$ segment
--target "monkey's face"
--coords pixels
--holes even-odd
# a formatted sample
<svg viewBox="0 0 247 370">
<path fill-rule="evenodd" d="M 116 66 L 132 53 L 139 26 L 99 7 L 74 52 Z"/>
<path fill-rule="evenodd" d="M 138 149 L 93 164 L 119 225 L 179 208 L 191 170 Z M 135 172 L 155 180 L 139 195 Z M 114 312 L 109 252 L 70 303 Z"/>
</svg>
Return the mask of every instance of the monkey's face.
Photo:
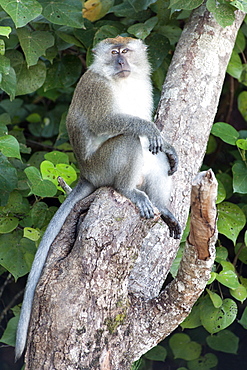
<svg viewBox="0 0 247 370">
<path fill-rule="evenodd" d="M 129 76 L 131 72 L 131 68 L 128 62 L 128 55 L 133 51 L 128 48 L 123 46 L 124 45 L 120 45 L 115 47 L 111 50 L 111 59 L 110 63 L 114 68 L 115 72 L 114 75 L 118 78 L 125 78 Z"/>
<path fill-rule="evenodd" d="M 150 74 L 150 66 L 147 59 L 146 45 L 141 40 L 125 37 L 117 36 L 119 37 L 104 40 L 97 44 L 93 51 L 95 55 L 95 59 L 94 62 L 90 68 L 93 69 L 108 79 L 112 79 L 116 80 L 121 79 L 125 79 L 130 76 L 141 76 L 142 78 Z"/>
</svg>

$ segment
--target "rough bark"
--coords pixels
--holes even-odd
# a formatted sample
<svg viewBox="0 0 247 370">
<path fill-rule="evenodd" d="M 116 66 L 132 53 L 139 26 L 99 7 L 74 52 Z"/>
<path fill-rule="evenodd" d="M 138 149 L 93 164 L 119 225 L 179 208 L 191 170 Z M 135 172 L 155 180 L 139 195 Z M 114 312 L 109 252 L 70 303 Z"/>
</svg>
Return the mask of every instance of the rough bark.
<svg viewBox="0 0 247 370">
<path fill-rule="evenodd" d="M 188 314 L 196 300 L 203 290 L 208 279 L 214 260 L 214 244 L 217 237 L 215 200 L 217 192 L 217 184 L 212 172 L 208 171 L 198 176 L 193 185 L 193 199 L 199 199 L 199 205 L 193 200 L 191 209 L 195 208 L 192 223 L 204 225 L 208 236 L 207 241 L 202 234 L 202 240 L 197 238 L 196 245 L 186 244 L 185 252 L 176 278 L 154 299 L 143 299 L 128 292 L 128 277 L 142 244 L 142 240 L 154 221 L 142 221 L 134 207 L 130 207 L 128 199 L 123 205 L 123 199 L 111 189 L 100 189 L 85 201 L 78 203 L 53 246 L 36 297 L 31 330 L 27 369 L 114 369 L 118 370 L 130 368 L 131 363 L 175 329 Z M 86 215 L 82 215 L 83 221 L 75 241 L 71 240 L 78 217 L 91 203 L 91 207 Z M 202 245 L 209 255 L 202 260 L 198 256 Z M 112 212 L 105 216 L 104 211 L 107 203 Z M 197 207 L 205 211 L 198 213 Z M 68 229 L 72 231 L 68 235 Z"/>
<path fill-rule="evenodd" d="M 189 313 L 194 303 L 205 287 L 213 263 L 216 215 L 214 203 L 215 193 L 215 182 L 213 174 L 209 171 L 199 176 L 195 182 L 198 194 L 192 196 L 192 229 L 177 277 L 160 293 L 161 288 L 179 244 L 168 237 L 167 229 L 157 216 L 151 221 L 140 219 L 138 212 L 132 204 L 111 189 L 100 189 L 86 200 L 77 204 L 52 247 L 36 294 L 26 357 L 26 369 L 113 369 L 118 370 L 130 368 L 130 364 L 171 332 Z M 164 86 L 157 116 L 157 124 L 166 134 L 167 140 L 175 146 L 180 158 L 180 166 L 174 177 L 174 189 L 171 201 L 171 207 L 183 226 L 186 222 L 190 201 L 191 184 L 201 165 L 208 137 L 216 111 L 227 65 L 238 29 L 244 16 L 239 11 L 233 26 L 222 29 L 204 8 L 195 11 L 185 28 L 175 52 Z M 205 231 L 196 234 L 198 228 Z M 81 222 L 76 227 L 79 217 Z"/>
</svg>

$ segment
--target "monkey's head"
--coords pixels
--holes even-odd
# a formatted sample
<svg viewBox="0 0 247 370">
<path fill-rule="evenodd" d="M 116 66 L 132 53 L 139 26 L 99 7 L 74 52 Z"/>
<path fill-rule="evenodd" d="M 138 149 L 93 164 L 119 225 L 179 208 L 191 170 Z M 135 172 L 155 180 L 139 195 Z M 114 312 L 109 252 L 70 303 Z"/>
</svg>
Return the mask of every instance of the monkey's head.
<svg viewBox="0 0 247 370">
<path fill-rule="evenodd" d="M 109 79 L 120 79 L 129 77 L 130 75 L 134 77 L 139 75 L 143 78 L 150 73 L 150 67 L 147 56 L 147 48 L 143 41 L 129 37 L 123 37 L 119 36 L 115 38 L 108 38 L 98 43 L 93 50 L 94 54 L 94 62 L 89 68 Z"/>
</svg>

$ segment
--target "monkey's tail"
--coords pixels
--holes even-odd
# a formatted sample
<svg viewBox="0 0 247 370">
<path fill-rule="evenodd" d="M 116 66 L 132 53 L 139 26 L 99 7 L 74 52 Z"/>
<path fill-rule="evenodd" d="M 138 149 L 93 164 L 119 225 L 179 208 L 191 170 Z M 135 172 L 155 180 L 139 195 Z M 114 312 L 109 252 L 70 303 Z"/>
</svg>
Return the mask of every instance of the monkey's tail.
<svg viewBox="0 0 247 370">
<path fill-rule="evenodd" d="M 24 351 L 31 314 L 33 300 L 36 287 L 40 277 L 51 245 L 55 238 L 58 234 L 71 210 L 76 203 L 90 194 L 95 190 L 94 186 L 84 179 L 81 179 L 56 212 L 49 224 L 38 247 L 29 276 L 25 292 L 19 321 L 17 330 L 15 352 L 15 359 L 18 360 Z"/>
</svg>

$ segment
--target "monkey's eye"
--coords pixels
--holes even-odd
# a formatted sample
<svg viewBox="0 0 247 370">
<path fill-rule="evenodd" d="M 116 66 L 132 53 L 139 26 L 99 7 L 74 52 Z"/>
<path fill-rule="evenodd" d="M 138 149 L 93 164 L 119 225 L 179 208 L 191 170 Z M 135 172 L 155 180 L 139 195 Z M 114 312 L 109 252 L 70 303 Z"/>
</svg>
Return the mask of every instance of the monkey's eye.
<svg viewBox="0 0 247 370">
<path fill-rule="evenodd" d="M 116 54 L 118 54 L 118 51 L 113 49 L 111 52 L 111 53 L 115 55 Z"/>
<path fill-rule="evenodd" d="M 122 50 L 122 53 L 126 53 L 130 50 L 127 48 L 126 48 Z"/>
</svg>

